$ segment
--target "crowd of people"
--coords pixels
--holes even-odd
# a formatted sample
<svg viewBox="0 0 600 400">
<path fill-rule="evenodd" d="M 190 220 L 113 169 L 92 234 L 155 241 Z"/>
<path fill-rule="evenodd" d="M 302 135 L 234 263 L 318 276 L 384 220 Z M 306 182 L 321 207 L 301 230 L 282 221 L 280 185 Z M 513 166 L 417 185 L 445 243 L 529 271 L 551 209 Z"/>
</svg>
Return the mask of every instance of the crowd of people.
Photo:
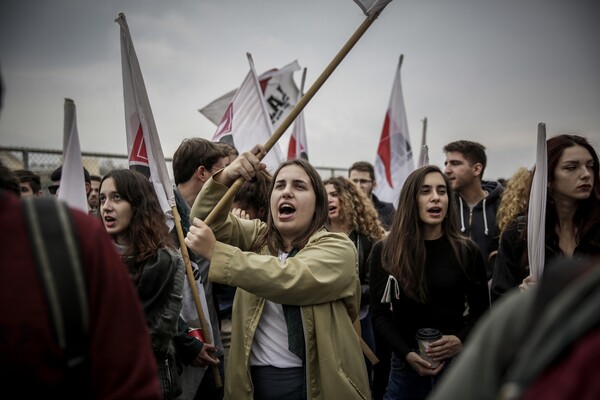
<svg viewBox="0 0 600 400">
<path fill-rule="evenodd" d="M 182 234 L 167 225 L 151 182 L 142 173 L 123 168 L 92 176 L 84 167 L 84 180 L 89 206 L 89 215 L 60 206 L 61 165 L 49 175 L 52 184 L 42 189 L 40 176 L 26 170 L 13 171 L 0 163 L 0 219 L 4 232 L 0 280 L 11 283 L 2 292 L 2 315 L 0 376 L 40 394 L 55 394 L 62 398 L 159 399 L 387 399 L 537 398 L 550 392 L 563 398 L 588 398 L 600 390 L 588 369 L 598 370 L 594 361 L 600 354 L 597 314 L 597 271 L 600 266 L 600 165 L 596 150 L 584 136 L 563 134 L 547 139 L 547 193 L 545 201 L 545 259 L 540 282 L 530 273 L 527 224 L 530 193 L 537 171 L 520 165 L 504 184 L 482 179 L 487 163 L 485 145 L 461 139 L 442 146 L 446 157 L 443 168 L 431 164 L 416 169 L 406 178 L 395 205 L 377 199 L 374 166 L 362 160 L 351 165 L 347 175 L 323 179 L 311 164 L 301 159 L 284 161 L 272 175 L 260 161 L 266 150 L 260 145 L 239 155 L 231 146 L 198 138 L 185 139 L 173 155 L 174 192 Z M 60 298 L 45 280 L 66 257 L 84 272 L 76 290 L 57 275 L 53 279 L 67 299 L 83 294 L 84 338 L 72 333 L 71 313 L 60 311 Z M 38 206 L 56 207 L 61 235 L 74 252 L 50 252 L 51 239 L 44 226 L 43 212 L 32 219 L 28 214 Z M 519 353 L 535 356 L 523 343 L 545 355 L 534 367 L 525 365 Z M 542 313 L 554 304 L 563 306 L 560 323 Z M 234 196 L 224 196 L 238 180 L 244 181 Z M 37 250 L 47 240 L 48 263 Z M 557 332 L 575 318 L 570 332 Z M 73 359 L 81 359 L 82 369 L 72 369 Z M 543 352 L 542 338 L 555 346 Z M 10 304 L 24 304 L 19 313 Z M 73 371 L 86 378 L 72 380 Z M 566 338 L 553 342 L 553 333 Z"/>
</svg>

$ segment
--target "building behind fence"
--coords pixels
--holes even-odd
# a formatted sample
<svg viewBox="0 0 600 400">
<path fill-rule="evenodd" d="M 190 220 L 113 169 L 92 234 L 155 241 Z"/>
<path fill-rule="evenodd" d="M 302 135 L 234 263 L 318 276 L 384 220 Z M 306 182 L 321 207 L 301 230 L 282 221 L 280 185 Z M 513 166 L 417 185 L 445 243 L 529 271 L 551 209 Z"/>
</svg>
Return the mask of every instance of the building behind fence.
<svg viewBox="0 0 600 400">
<path fill-rule="evenodd" d="M 23 169 L 30 170 L 41 177 L 42 187 L 46 193 L 47 185 L 51 184 L 50 177 L 51 172 L 62 164 L 62 150 L 41 149 L 20 147 L 0 147 L 0 160 L 9 168 L 13 170 Z M 93 153 L 89 152 L 82 152 L 82 157 L 83 165 L 91 175 L 95 175 L 102 176 L 114 169 L 124 168 L 128 168 L 127 155 L 123 154 Z M 348 168 L 322 167 L 314 166 L 324 179 L 338 175 L 347 176 Z M 172 179 L 172 158 L 166 158 L 167 168 Z"/>
</svg>

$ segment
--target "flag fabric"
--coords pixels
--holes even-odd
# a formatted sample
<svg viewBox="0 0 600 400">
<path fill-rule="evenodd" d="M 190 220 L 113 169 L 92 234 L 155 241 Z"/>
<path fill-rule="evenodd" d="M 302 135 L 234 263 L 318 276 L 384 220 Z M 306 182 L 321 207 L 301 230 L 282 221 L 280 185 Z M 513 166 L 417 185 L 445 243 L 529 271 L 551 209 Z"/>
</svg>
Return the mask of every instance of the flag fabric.
<svg viewBox="0 0 600 400">
<path fill-rule="evenodd" d="M 288 147 L 288 152 L 287 159 L 295 159 L 300 158 L 308 161 L 308 151 L 306 133 L 303 111 L 298 114 L 295 120 Z M 306 68 L 304 68 L 301 86 L 298 96 L 298 101 L 304 93 L 304 87 L 306 75 Z"/>
<path fill-rule="evenodd" d="M 73 100 L 66 98 L 64 105 L 63 153 L 63 160 L 60 187 L 58 198 L 65 201 L 70 207 L 78 209 L 86 213 L 89 211 L 85 184 L 85 180 L 76 120 L 76 108 Z"/>
<path fill-rule="evenodd" d="M 125 16 L 122 12 L 116 20 L 120 27 L 121 52 L 127 143 L 130 169 L 140 172 L 147 176 L 153 185 L 170 230 L 174 227 L 172 208 L 175 204 L 173 185 L 169 176 L 161 145 L 140 68 Z"/>
<path fill-rule="evenodd" d="M 228 106 L 226 111 L 212 139 L 216 142 L 224 142 L 233 146 L 241 153 L 250 150 L 257 144 L 265 144 L 272 135 L 273 129 L 266 102 L 262 94 L 259 81 L 254 68 L 251 56 L 248 52 L 248 58 L 250 66 L 250 70 Z M 261 161 L 267 165 L 269 172 L 273 173 L 284 159 L 279 143 L 275 143 L 271 149 Z"/>
<path fill-rule="evenodd" d="M 380 200 L 396 204 L 402 186 L 407 177 L 414 169 L 414 163 L 402 91 L 400 70 L 403 58 L 401 55 L 396 73 L 388 108 L 386 114 L 376 157 L 375 166 L 376 185 L 374 191 Z"/>
<path fill-rule="evenodd" d="M 365 15 L 370 17 L 371 16 L 382 11 L 392 0 L 354 0 L 359 6 Z"/>
<path fill-rule="evenodd" d="M 527 224 L 527 245 L 530 275 L 538 282 L 543 273 L 545 258 L 545 226 L 547 183 L 547 153 L 546 130 L 545 123 L 538 124 L 536 163 L 529 200 Z"/>
<path fill-rule="evenodd" d="M 279 69 L 275 68 L 265 72 L 258 77 L 263 94 L 268 106 L 269 113 L 274 129 L 276 129 L 294 107 L 297 101 L 299 91 L 294 81 L 293 76 L 294 72 L 300 70 L 300 66 L 296 60 Z M 203 108 L 198 111 L 206 117 L 216 125 L 219 125 L 226 111 L 233 98 L 238 89 L 234 89 L 215 100 Z"/>
</svg>

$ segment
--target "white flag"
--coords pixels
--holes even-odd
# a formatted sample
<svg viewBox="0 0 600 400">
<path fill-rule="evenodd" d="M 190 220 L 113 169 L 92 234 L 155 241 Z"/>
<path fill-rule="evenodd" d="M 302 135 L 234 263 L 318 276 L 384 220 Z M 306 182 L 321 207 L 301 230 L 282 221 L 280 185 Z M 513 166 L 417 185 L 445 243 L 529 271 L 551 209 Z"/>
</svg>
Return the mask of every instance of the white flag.
<svg viewBox="0 0 600 400">
<path fill-rule="evenodd" d="M 69 206 L 80 210 L 86 213 L 89 211 L 85 184 L 85 180 L 76 120 L 76 112 L 75 105 L 72 99 L 65 98 L 64 109 L 63 151 L 63 160 L 59 193 L 58 198 L 65 201 Z"/>
<path fill-rule="evenodd" d="M 294 159 L 301 158 L 308 161 L 308 151 L 306 133 L 303 111 L 301 111 L 295 119 L 289 143 L 287 159 Z M 306 75 L 306 68 L 304 68 L 300 91 L 298 95 L 298 101 L 304 93 L 304 87 Z"/>
<path fill-rule="evenodd" d="M 370 16 L 380 12 L 393 0 L 354 0 L 359 6 L 365 15 Z"/>
<path fill-rule="evenodd" d="M 396 204 L 402 186 L 407 177 L 414 169 L 414 163 L 402 91 L 400 70 L 402 64 L 403 56 L 401 56 L 396 73 L 388 108 L 386 113 L 375 163 L 375 173 L 377 185 L 374 190 L 377 197 L 383 201 Z"/>
<path fill-rule="evenodd" d="M 545 124 L 538 123 L 536 163 L 530 195 L 527 222 L 527 232 L 528 256 L 530 273 L 538 282 L 543 273 L 545 260 L 545 226 L 547 183 L 547 153 L 546 130 Z"/>
<path fill-rule="evenodd" d="M 176 204 L 172 184 L 168 172 L 142 75 L 124 13 L 120 13 L 116 21 L 120 26 L 122 71 L 127 142 L 130 169 L 140 172 L 147 176 L 153 185 L 170 230 L 174 227 L 172 208 Z"/>
<path fill-rule="evenodd" d="M 220 141 L 234 146 L 240 153 L 251 150 L 257 144 L 265 144 L 272 135 L 273 128 L 265 100 L 262 95 L 260 85 L 254 69 L 251 56 L 248 52 L 248 57 L 250 65 L 250 70 L 228 106 L 226 111 L 212 139 L 216 142 Z M 284 159 L 279 143 L 275 143 L 262 161 L 267 165 L 269 172 L 273 173 Z"/>
<path fill-rule="evenodd" d="M 298 97 L 299 91 L 294 81 L 293 76 L 294 72 L 301 69 L 297 61 L 293 62 L 279 69 L 272 69 L 265 72 L 258 77 L 262 91 L 267 103 L 269 112 L 274 129 L 284 120 L 296 104 Z M 218 98 L 203 108 L 198 111 L 200 112 L 216 125 L 219 125 L 228 106 L 232 101 L 237 89 L 235 89 Z"/>
</svg>

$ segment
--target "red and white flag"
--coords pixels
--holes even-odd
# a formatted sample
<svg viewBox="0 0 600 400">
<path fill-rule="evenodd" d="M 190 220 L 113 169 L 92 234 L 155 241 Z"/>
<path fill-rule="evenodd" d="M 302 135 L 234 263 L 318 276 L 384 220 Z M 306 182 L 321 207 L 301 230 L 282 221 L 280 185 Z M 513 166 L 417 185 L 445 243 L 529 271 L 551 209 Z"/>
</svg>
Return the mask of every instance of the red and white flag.
<svg viewBox="0 0 600 400">
<path fill-rule="evenodd" d="M 124 13 L 120 13 L 116 21 L 120 26 L 121 52 L 127 143 L 130 169 L 140 172 L 147 176 L 153 185 L 170 230 L 174 227 L 172 208 L 176 204 L 174 195 L 173 186 L 169 176 L 161 145 L 146 90 L 141 71 Z"/>
<path fill-rule="evenodd" d="M 289 143 L 287 159 L 295 159 L 300 158 L 308 161 L 308 151 L 306 133 L 303 111 L 301 111 L 295 119 Z M 300 91 L 298 97 L 298 101 L 304 93 L 304 87 L 306 75 L 306 68 L 304 68 L 303 73 Z"/>
<path fill-rule="evenodd" d="M 376 186 L 374 190 L 377 197 L 383 201 L 392 203 L 396 205 L 400 191 L 407 177 L 414 169 L 414 163 L 402 91 L 400 70 L 402 64 L 403 56 L 401 56 L 397 69 L 378 149 L 375 164 Z"/>
<path fill-rule="evenodd" d="M 269 70 L 258 76 L 262 92 L 266 101 L 273 126 L 275 130 L 295 106 L 298 98 L 299 91 L 294 81 L 293 76 L 294 72 L 301 69 L 297 61 L 293 62 L 279 69 L 275 68 Z M 216 125 L 219 125 L 229 105 L 238 89 L 235 89 L 218 98 L 203 108 L 198 111 L 206 117 Z"/>
<path fill-rule="evenodd" d="M 65 201 L 69 206 L 80 210 L 86 213 L 89 211 L 85 184 L 85 180 L 76 120 L 76 110 L 74 102 L 72 99 L 65 98 L 64 109 L 63 151 L 63 160 L 59 193 L 58 198 Z"/>
<path fill-rule="evenodd" d="M 251 55 L 247 53 L 250 66 L 250 70 L 228 106 L 211 141 L 224 142 L 233 146 L 241 153 L 250 150 L 257 144 L 265 144 L 272 135 L 273 129 L 266 102 L 262 94 L 260 84 L 255 71 Z M 273 173 L 284 159 L 279 143 L 275 143 L 271 149 L 261 161 L 267 165 L 269 172 Z"/>
</svg>

